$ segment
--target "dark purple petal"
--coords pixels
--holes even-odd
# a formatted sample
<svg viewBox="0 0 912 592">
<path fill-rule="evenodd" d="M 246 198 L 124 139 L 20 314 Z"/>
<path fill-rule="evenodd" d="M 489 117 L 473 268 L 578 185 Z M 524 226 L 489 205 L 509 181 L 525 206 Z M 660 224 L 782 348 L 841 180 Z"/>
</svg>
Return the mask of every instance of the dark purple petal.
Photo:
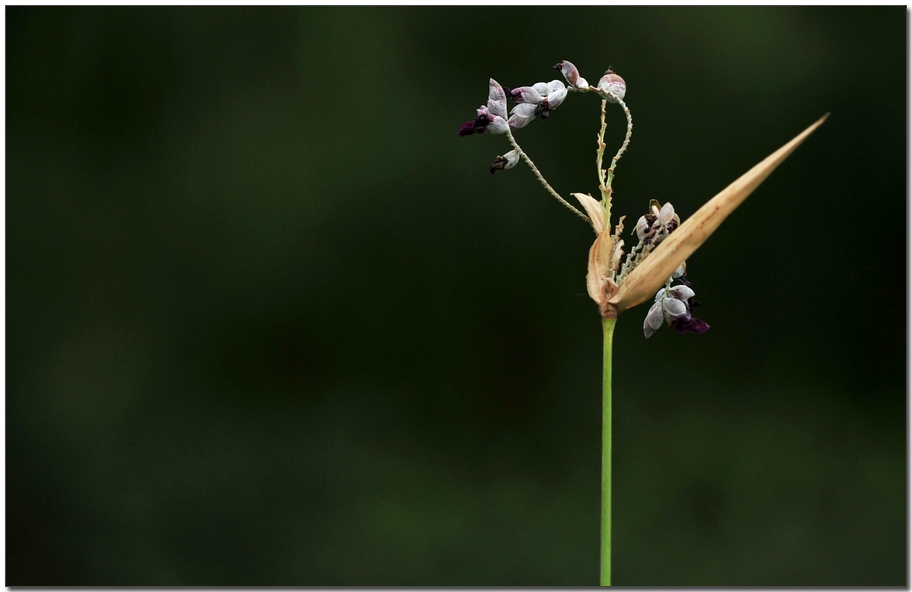
<svg viewBox="0 0 912 592">
<path fill-rule="evenodd" d="M 475 127 L 476 121 L 470 121 L 461 125 L 459 130 L 457 134 L 459 138 L 465 136 L 475 133 Z"/>
<path fill-rule="evenodd" d="M 711 327 L 705 322 L 689 315 L 691 317 L 686 320 L 682 319 L 672 323 L 671 327 L 676 330 L 678 334 L 693 333 L 704 333 Z"/>
<path fill-rule="evenodd" d="M 484 133 L 490 123 L 494 121 L 494 116 L 490 114 L 486 106 L 482 106 L 477 110 L 477 116 L 475 120 L 462 124 L 457 134 L 459 138 L 461 137 L 475 133 Z"/>
</svg>

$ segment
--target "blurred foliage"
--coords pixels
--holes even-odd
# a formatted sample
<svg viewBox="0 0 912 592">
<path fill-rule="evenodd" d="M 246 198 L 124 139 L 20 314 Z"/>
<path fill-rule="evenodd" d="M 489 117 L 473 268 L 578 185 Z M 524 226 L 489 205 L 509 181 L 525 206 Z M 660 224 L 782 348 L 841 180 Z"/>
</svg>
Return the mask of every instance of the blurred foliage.
<svg viewBox="0 0 912 592">
<path fill-rule="evenodd" d="M 632 146 L 617 170 L 615 210 L 635 220 L 650 198 L 673 201 L 682 217 L 827 111 L 833 115 L 688 261 L 709 333 L 642 338 L 643 307 L 621 316 L 615 345 L 615 583 L 622 585 L 906 585 L 906 13 L 904 8 L 397 7 L 222 8 L 22 7 L 6 8 L 7 488 L 7 585 L 596 585 L 598 574 L 601 325 L 583 283 L 592 231 L 553 201 L 522 166 L 491 178 L 486 166 L 508 149 L 503 136 L 456 138 L 456 130 L 484 100 L 488 76 L 511 87 L 554 78 L 553 63 L 569 58 L 593 82 L 609 65 L 626 78 L 635 125 Z M 595 192 L 594 142 L 599 103 L 591 96 L 573 96 L 546 121 L 524 128 L 517 137 L 559 192 Z M 623 115 L 609 112 L 609 152 L 623 138 Z"/>
</svg>

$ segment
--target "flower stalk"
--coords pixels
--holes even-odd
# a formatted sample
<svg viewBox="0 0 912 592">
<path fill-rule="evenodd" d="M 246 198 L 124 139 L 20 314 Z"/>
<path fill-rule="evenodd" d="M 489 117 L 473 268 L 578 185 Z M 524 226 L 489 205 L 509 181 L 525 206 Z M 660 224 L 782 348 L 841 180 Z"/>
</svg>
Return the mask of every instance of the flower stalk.
<svg viewBox="0 0 912 592">
<path fill-rule="evenodd" d="M 611 586 L 611 538 L 612 516 L 612 387 L 612 355 L 613 335 L 616 322 L 616 318 L 602 318 L 603 334 L 603 403 L 602 458 L 601 522 L 600 569 L 600 586 Z"/>
<path fill-rule="evenodd" d="M 664 323 L 679 333 L 702 333 L 710 329 L 709 324 L 693 316 L 692 311 L 698 305 L 692 283 L 686 278 L 686 259 L 701 246 L 718 226 L 812 133 L 826 120 L 827 114 L 720 192 L 683 223 L 671 204 L 649 199 L 649 212 L 640 217 L 634 229 L 638 243 L 624 253 L 624 242 L 621 238 L 624 216 L 620 217 L 612 232 L 611 216 L 615 168 L 630 144 L 633 125 L 631 113 L 624 100 L 627 90 L 625 81 L 609 68 L 595 86 L 591 86 L 572 63 L 563 60 L 554 67 L 562 73 L 567 84 L 557 80 L 509 89 L 490 79 L 488 101 L 476 110 L 476 118 L 463 124 L 458 131 L 459 136 L 484 133 L 505 134 L 514 150 L 498 158 L 489 168 L 491 173 L 512 168 L 521 159 L 526 162 L 542 186 L 563 205 L 588 222 L 597 234 L 588 257 L 587 292 L 598 306 L 603 328 L 603 406 L 600 550 L 600 585 L 611 586 L 612 486 L 612 362 L 613 336 L 618 314 L 651 298 L 655 298 L 644 322 L 644 336 L 649 339 Z M 569 93 L 595 93 L 602 99 L 596 158 L 600 201 L 585 193 L 570 193 L 582 205 L 582 212 L 571 205 L 549 184 L 531 159 L 519 146 L 513 134 L 537 118 L 544 120 L 567 98 Z M 604 164 L 607 103 L 619 104 L 626 116 L 627 126 L 624 141 L 606 169 Z M 516 104 L 508 115 L 506 99 Z"/>
</svg>

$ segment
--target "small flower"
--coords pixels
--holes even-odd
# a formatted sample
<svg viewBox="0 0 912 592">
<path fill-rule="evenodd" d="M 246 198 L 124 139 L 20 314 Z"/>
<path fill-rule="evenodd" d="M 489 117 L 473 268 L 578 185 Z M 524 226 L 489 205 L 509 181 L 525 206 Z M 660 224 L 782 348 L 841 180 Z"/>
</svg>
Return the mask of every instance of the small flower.
<svg viewBox="0 0 912 592">
<path fill-rule="evenodd" d="M 514 149 L 502 156 L 498 156 L 494 164 L 490 165 L 489 169 L 492 174 L 499 170 L 505 170 L 514 167 L 518 162 L 520 158 L 518 151 Z"/>
<path fill-rule="evenodd" d="M 496 134 L 504 133 L 509 129 L 506 119 L 506 95 L 503 89 L 494 79 L 489 79 L 489 98 L 487 104 L 479 107 L 476 111 L 477 115 L 475 120 L 464 123 L 456 134 L 461 137 L 475 133 L 482 133 L 486 131 Z"/>
</svg>

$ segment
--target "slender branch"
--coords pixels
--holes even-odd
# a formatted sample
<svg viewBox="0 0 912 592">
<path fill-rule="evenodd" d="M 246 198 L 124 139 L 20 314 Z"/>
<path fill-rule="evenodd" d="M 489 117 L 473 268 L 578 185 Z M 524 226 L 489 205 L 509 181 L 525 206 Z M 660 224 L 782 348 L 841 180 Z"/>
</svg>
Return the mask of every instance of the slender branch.
<svg viewBox="0 0 912 592">
<path fill-rule="evenodd" d="M 611 384 L 612 380 L 612 350 L 613 334 L 617 318 L 602 318 L 604 340 L 603 361 L 603 420 L 602 443 L 602 490 L 601 523 L 600 583 L 600 586 L 611 586 L 611 524 L 612 510 L 611 506 L 612 480 L 612 396 Z"/>
<path fill-rule="evenodd" d="M 591 225 L 592 221 L 588 217 L 565 200 L 554 190 L 546 180 L 530 158 L 520 147 L 516 141 L 511 131 L 508 128 L 506 135 L 514 148 L 528 165 L 536 177 L 546 190 L 562 204 Z"/>
<path fill-rule="evenodd" d="M 605 118 L 606 112 L 606 105 L 607 101 L 603 100 L 601 105 L 600 130 L 597 139 L 597 168 L 601 193 L 603 200 L 607 198 L 606 194 L 608 189 L 606 182 L 605 172 L 602 165 L 604 153 L 606 146 L 604 142 L 604 137 L 606 129 L 606 122 Z"/>
<path fill-rule="evenodd" d="M 621 106 L 623 108 L 627 121 L 627 129 L 624 140 L 620 149 L 614 157 L 608 170 L 608 179 L 607 184 L 609 189 L 613 180 L 615 167 L 618 161 L 622 156 L 626 150 L 631 138 L 633 125 L 632 122 L 632 116 L 625 102 L 614 94 L 609 93 Z"/>
</svg>

